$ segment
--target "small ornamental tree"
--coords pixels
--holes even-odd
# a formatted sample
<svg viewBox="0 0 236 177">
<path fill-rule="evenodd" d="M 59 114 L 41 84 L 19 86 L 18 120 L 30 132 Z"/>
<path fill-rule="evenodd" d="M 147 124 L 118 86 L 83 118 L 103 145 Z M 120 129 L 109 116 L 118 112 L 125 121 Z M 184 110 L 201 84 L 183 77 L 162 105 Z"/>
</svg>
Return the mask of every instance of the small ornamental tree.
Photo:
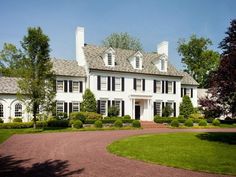
<svg viewBox="0 0 236 177">
<path fill-rule="evenodd" d="M 168 105 L 164 107 L 162 113 L 163 118 L 164 117 L 168 117 L 172 114 L 173 110 L 173 109 Z"/>
<path fill-rule="evenodd" d="M 84 94 L 83 95 L 83 101 L 81 105 L 81 111 L 86 112 L 96 112 L 97 109 L 96 106 L 97 108 L 96 104 L 96 100 L 94 95 L 91 91 L 90 89 L 86 89 Z"/>
<path fill-rule="evenodd" d="M 194 109 L 191 101 L 189 97 L 190 96 L 185 95 L 182 99 L 182 103 L 180 105 L 180 115 L 182 115 L 186 118 L 188 118 L 188 116 L 194 112 Z"/>
<path fill-rule="evenodd" d="M 108 110 L 108 116 L 111 117 L 115 117 L 119 115 L 119 109 L 115 106 L 111 106 Z"/>
</svg>

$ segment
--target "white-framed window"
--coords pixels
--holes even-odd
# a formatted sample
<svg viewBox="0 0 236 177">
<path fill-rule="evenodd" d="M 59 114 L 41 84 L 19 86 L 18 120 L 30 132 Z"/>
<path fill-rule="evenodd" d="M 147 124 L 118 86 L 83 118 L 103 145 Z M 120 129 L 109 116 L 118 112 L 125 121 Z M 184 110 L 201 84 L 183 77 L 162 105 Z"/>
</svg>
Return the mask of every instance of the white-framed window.
<svg viewBox="0 0 236 177">
<path fill-rule="evenodd" d="M 186 88 L 186 95 L 190 97 L 191 99 L 191 89 L 190 88 Z"/>
<path fill-rule="evenodd" d="M 107 90 L 107 77 L 103 76 L 101 76 L 101 90 Z"/>
<path fill-rule="evenodd" d="M 173 93 L 173 82 L 172 81 L 168 81 L 168 93 Z"/>
<path fill-rule="evenodd" d="M 100 100 L 100 114 L 105 115 L 106 115 L 107 109 L 107 101 L 105 100 Z"/>
<path fill-rule="evenodd" d="M 15 117 L 22 117 L 22 104 L 18 103 L 16 104 L 15 105 Z"/>
<path fill-rule="evenodd" d="M 59 80 L 58 81 L 57 79 L 56 84 L 57 91 L 63 91 L 64 87 L 63 86 L 63 81 Z"/>
<path fill-rule="evenodd" d="M 0 118 L 3 118 L 4 116 L 4 108 L 2 103 L 0 103 Z"/>
<path fill-rule="evenodd" d="M 119 77 L 115 77 L 115 90 L 117 91 L 121 91 L 121 78 Z"/>
<path fill-rule="evenodd" d="M 78 92 L 79 90 L 79 82 L 78 81 L 74 81 L 72 82 L 73 92 Z"/>
<path fill-rule="evenodd" d="M 139 57 L 135 57 L 135 65 L 138 70 L 140 67 L 140 58 Z"/>
<path fill-rule="evenodd" d="M 142 79 L 136 79 L 136 89 L 137 91 L 141 91 L 142 89 Z"/>
<path fill-rule="evenodd" d="M 56 105 L 56 110 L 57 114 L 60 113 L 64 112 L 64 102 L 57 102 Z"/>
<path fill-rule="evenodd" d="M 79 102 L 72 102 L 72 112 L 79 112 Z"/>
<path fill-rule="evenodd" d="M 157 93 L 161 93 L 162 89 L 161 91 L 162 88 L 162 84 L 161 86 L 162 82 L 158 80 L 156 82 L 156 91 Z"/>
<path fill-rule="evenodd" d="M 107 64 L 110 66 L 112 66 L 112 55 L 113 54 L 109 53 L 107 55 L 107 61 L 108 59 Z"/>
<path fill-rule="evenodd" d="M 121 112 L 121 101 L 119 100 L 115 100 L 114 102 L 114 106 L 118 108 L 119 112 L 119 116 Z"/>
<path fill-rule="evenodd" d="M 161 102 L 159 101 L 160 102 L 156 102 L 155 106 L 157 107 L 155 107 L 156 111 L 156 115 L 161 116 L 162 114 L 161 106 Z"/>
</svg>

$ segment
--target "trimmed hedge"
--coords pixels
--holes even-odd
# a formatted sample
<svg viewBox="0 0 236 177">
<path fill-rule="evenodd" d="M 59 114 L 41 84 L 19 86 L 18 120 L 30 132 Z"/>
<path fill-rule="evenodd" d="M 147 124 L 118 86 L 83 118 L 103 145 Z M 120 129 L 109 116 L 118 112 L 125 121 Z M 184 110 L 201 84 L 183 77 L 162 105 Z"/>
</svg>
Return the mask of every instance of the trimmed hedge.
<svg viewBox="0 0 236 177">
<path fill-rule="evenodd" d="M 33 122 L 14 122 L 10 123 L 0 123 L 0 129 L 13 129 L 28 128 L 32 128 L 33 126 Z M 47 122 L 45 121 L 37 121 L 36 123 L 36 127 L 39 128 L 45 127 L 47 126 Z"/>
<path fill-rule="evenodd" d="M 101 120 L 97 120 L 94 122 L 94 126 L 97 128 L 102 128 L 103 126 L 103 125 Z"/>
<path fill-rule="evenodd" d="M 115 127 L 123 127 L 123 123 L 122 120 L 119 119 L 115 121 L 114 124 Z"/>
<path fill-rule="evenodd" d="M 78 129 L 83 127 L 83 125 L 82 121 L 78 120 L 73 120 L 73 127 Z"/>
<path fill-rule="evenodd" d="M 140 128 L 141 126 L 141 125 L 140 121 L 136 120 L 135 119 L 132 123 L 132 126 L 136 128 Z"/>
<path fill-rule="evenodd" d="M 116 119 L 112 118 L 114 119 L 110 118 L 106 118 L 108 119 L 103 119 L 101 120 L 103 124 L 115 124 L 113 123 L 117 120 L 119 120 L 115 118 Z M 94 119 L 86 119 L 84 123 L 85 124 L 94 124 L 96 120 Z M 135 120 L 131 119 L 119 119 L 121 120 L 122 120 L 123 123 L 131 123 Z"/>
<path fill-rule="evenodd" d="M 201 120 L 198 125 L 201 126 L 207 126 L 207 121 L 205 120 Z"/>
<path fill-rule="evenodd" d="M 236 119 L 227 118 L 224 120 L 220 120 L 219 119 L 220 123 L 225 124 L 232 124 L 236 123 Z"/>
<path fill-rule="evenodd" d="M 219 126 L 220 125 L 220 121 L 218 119 L 214 119 L 212 123 L 214 126 Z"/>
<path fill-rule="evenodd" d="M 22 118 L 15 118 L 14 117 L 13 122 L 22 122 Z"/>
<path fill-rule="evenodd" d="M 192 127 L 193 125 L 193 121 L 191 119 L 187 119 L 184 124 L 184 125 L 188 127 Z"/>
<path fill-rule="evenodd" d="M 49 120 L 48 122 L 47 120 L 48 127 L 68 127 L 69 125 L 69 120 Z"/>
<path fill-rule="evenodd" d="M 71 121 L 72 120 L 79 120 L 83 122 L 85 122 L 86 119 L 85 115 L 80 112 L 71 112 L 69 117 Z"/>
<path fill-rule="evenodd" d="M 172 120 L 170 125 L 173 127 L 179 127 L 179 121 L 177 119 L 173 119 L 175 120 Z"/>
<path fill-rule="evenodd" d="M 84 115 L 86 119 L 90 119 L 101 120 L 103 118 L 102 115 L 94 112 L 79 112 Z"/>
<path fill-rule="evenodd" d="M 124 114 L 123 119 L 131 119 L 131 116 L 129 115 L 125 115 Z"/>
</svg>

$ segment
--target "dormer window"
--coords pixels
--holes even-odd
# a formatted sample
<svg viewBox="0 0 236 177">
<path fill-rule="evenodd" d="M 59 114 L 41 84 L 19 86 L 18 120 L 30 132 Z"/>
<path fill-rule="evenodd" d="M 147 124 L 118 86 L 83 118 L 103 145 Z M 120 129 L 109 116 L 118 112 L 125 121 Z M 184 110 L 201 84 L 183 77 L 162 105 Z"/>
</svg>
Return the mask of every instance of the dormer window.
<svg viewBox="0 0 236 177">
<path fill-rule="evenodd" d="M 136 57 L 136 68 L 139 69 L 140 67 L 140 58 L 138 57 Z"/>
<path fill-rule="evenodd" d="M 114 49 L 112 49 L 111 47 L 105 51 L 102 57 L 103 57 L 103 59 L 105 66 L 114 67 L 115 65 L 115 53 Z"/>
<path fill-rule="evenodd" d="M 108 64 L 110 67 L 112 64 L 112 55 L 113 54 L 109 53 L 107 54 Z"/>
</svg>

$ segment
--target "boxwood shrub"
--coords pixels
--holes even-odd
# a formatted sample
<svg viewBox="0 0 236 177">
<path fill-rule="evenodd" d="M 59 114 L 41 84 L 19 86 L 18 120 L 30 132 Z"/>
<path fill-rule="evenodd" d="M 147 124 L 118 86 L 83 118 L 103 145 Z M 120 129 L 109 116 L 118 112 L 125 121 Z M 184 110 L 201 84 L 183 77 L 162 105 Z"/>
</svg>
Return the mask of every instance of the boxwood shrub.
<svg viewBox="0 0 236 177">
<path fill-rule="evenodd" d="M 173 127 L 179 127 L 179 121 L 176 119 L 174 119 L 172 120 L 170 125 Z"/>
<path fill-rule="evenodd" d="M 0 123 L 4 123 L 3 119 L 0 118 Z"/>
<path fill-rule="evenodd" d="M 97 120 L 94 122 L 94 126 L 97 128 L 102 128 L 103 126 L 103 125 L 101 120 Z"/>
<path fill-rule="evenodd" d="M 220 121 L 218 119 L 214 119 L 212 122 L 213 125 L 215 126 L 219 126 L 220 125 Z"/>
<path fill-rule="evenodd" d="M 69 125 L 69 120 L 49 120 L 48 122 L 47 120 L 48 127 L 68 127 Z"/>
<path fill-rule="evenodd" d="M 86 119 L 84 123 L 85 124 L 94 124 L 96 120 L 97 119 Z"/>
<path fill-rule="evenodd" d="M 131 116 L 129 115 L 125 115 L 124 114 L 123 119 L 131 119 Z"/>
<path fill-rule="evenodd" d="M 184 124 L 184 125 L 188 127 L 192 127 L 193 126 L 193 122 L 192 119 L 187 119 Z"/>
<path fill-rule="evenodd" d="M 78 129 L 83 127 L 83 125 L 82 121 L 78 120 L 73 120 L 73 127 Z"/>
<path fill-rule="evenodd" d="M 94 112 L 80 112 L 81 114 L 85 116 L 86 119 L 90 119 L 101 120 L 103 118 L 102 115 Z"/>
<path fill-rule="evenodd" d="M 15 118 L 14 117 L 13 122 L 22 122 L 22 118 Z"/>
<path fill-rule="evenodd" d="M 118 119 L 114 122 L 114 126 L 117 127 L 123 127 L 123 123 L 122 120 Z"/>
<path fill-rule="evenodd" d="M 86 118 L 84 114 L 80 112 L 71 112 L 69 117 L 71 121 L 72 120 L 79 120 L 83 122 L 85 122 Z"/>
<path fill-rule="evenodd" d="M 205 120 L 200 120 L 199 124 L 197 125 L 202 126 L 207 126 L 207 121 Z"/>
<path fill-rule="evenodd" d="M 136 128 L 140 128 L 141 126 L 140 121 L 136 120 L 135 119 L 132 123 L 132 126 Z"/>
</svg>

